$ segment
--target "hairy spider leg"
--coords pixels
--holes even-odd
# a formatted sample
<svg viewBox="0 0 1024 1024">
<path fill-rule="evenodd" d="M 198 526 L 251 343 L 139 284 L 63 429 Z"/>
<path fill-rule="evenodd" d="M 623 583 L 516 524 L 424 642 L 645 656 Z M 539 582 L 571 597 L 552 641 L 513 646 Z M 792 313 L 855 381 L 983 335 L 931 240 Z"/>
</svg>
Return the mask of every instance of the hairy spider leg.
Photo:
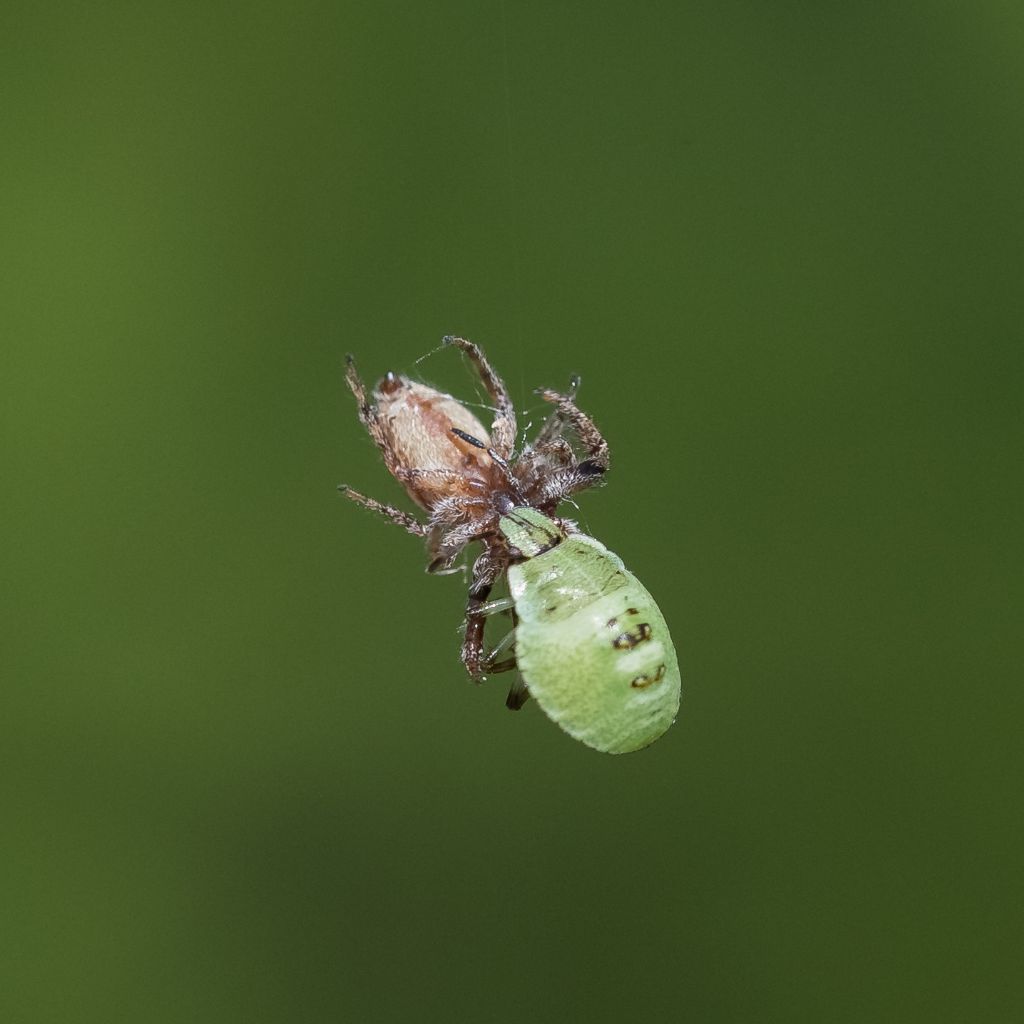
<svg viewBox="0 0 1024 1024">
<path fill-rule="evenodd" d="M 439 519 L 438 509 L 432 513 L 429 532 L 428 553 L 432 559 L 427 568 L 427 573 L 440 574 L 451 567 L 457 557 L 470 542 L 477 538 L 477 524 L 473 521 L 446 529 L 443 518 Z M 500 575 L 500 568 L 494 578 Z"/>
<path fill-rule="evenodd" d="M 483 650 L 485 625 L 494 603 L 487 600 L 494 585 L 504 570 L 501 560 L 489 557 L 485 551 L 477 559 L 473 567 L 473 578 L 469 589 L 465 613 L 466 628 L 461 651 L 461 658 L 468 673 L 474 681 L 479 682 L 489 669 Z"/>
<path fill-rule="evenodd" d="M 537 389 L 536 393 L 546 401 L 555 405 L 559 413 L 574 430 L 587 452 L 587 459 L 578 467 L 584 476 L 601 475 L 608 470 L 610 463 L 608 444 L 590 417 L 579 409 L 571 396 L 561 394 L 549 389 Z"/>
<path fill-rule="evenodd" d="M 366 388 L 357 370 L 353 356 L 349 353 L 346 357 L 346 381 L 356 400 L 359 419 L 381 453 L 387 469 L 394 475 L 396 471 L 396 464 L 390 448 L 386 442 L 379 420 L 376 406 L 368 400 Z"/>
<path fill-rule="evenodd" d="M 515 410 L 503 380 L 494 370 L 478 345 L 461 337 L 447 336 L 442 339 L 442 344 L 446 346 L 454 346 L 464 351 L 476 368 L 489 395 L 495 404 L 495 415 L 491 429 L 491 444 L 501 457 L 508 459 L 512 455 L 517 431 Z"/>
<path fill-rule="evenodd" d="M 486 600 L 502 569 L 500 563 L 481 555 L 474 567 L 474 582 L 470 589 L 466 612 L 466 632 L 462 649 L 462 659 L 467 671 L 476 682 L 480 682 L 484 677 L 517 669 L 518 665 L 515 655 L 500 661 L 496 660 L 506 649 L 514 644 L 518 620 L 511 597 L 490 601 Z M 487 618 L 504 611 L 510 611 L 513 626 L 495 647 L 485 657 L 483 653 L 484 634 Z M 509 689 L 505 706 L 511 710 L 519 710 L 529 698 L 529 690 L 524 680 L 518 676 Z"/>
<path fill-rule="evenodd" d="M 376 513 L 406 530 L 411 534 L 422 537 L 427 534 L 428 528 L 409 513 L 378 501 L 350 488 L 348 485 L 342 484 L 337 489 L 351 500 Z"/>
<path fill-rule="evenodd" d="M 394 476 L 403 484 L 419 479 L 430 478 L 450 481 L 454 483 L 463 481 L 462 475 L 452 470 L 444 468 L 409 468 L 397 467 L 394 472 Z"/>
<path fill-rule="evenodd" d="M 356 400 L 359 419 L 380 451 L 386 466 L 393 474 L 397 475 L 393 455 L 385 440 L 377 415 L 376 407 L 368 400 L 365 386 L 359 374 L 352 356 L 346 355 L 346 381 Z M 338 489 L 351 500 L 376 513 L 417 536 L 426 536 L 428 528 L 413 516 L 406 512 L 355 491 L 343 483 Z"/>
<path fill-rule="evenodd" d="M 531 445 L 535 448 L 543 449 L 550 443 L 561 437 L 565 422 L 565 417 L 560 409 L 556 408 L 550 413 Z M 577 374 L 570 378 L 569 387 L 565 396 L 568 400 L 574 402 L 581 380 Z"/>
</svg>

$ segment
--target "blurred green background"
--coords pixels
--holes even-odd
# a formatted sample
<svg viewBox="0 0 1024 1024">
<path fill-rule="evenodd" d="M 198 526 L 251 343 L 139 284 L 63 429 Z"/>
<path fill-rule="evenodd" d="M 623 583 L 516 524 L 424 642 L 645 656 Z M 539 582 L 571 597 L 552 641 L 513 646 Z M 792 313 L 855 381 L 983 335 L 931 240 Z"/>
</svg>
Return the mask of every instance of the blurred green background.
<svg viewBox="0 0 1024 1024">
<path fill-rule="evenodd" d="M 1024 200 L 1024 13 L 1015 4 L 506 4 L 6 4 L 0 19 L 4 590 L 2 657 L 3 844 L 0 1015 L 9 1022 L 208 1021 L 1016 1021 L 1024 1014 L 1020 793 L 1021 421 Z M 682 656 L 685 695 L 678 724 L 651 750 L 613 759 L 570 741 L 533 706 L 506 713 L 504 678 L 474 689 L 457 663 L 463 581 L 426 577 L 421 544 L 339 498 L 341 480 L 388 501 L 401 498 L 359 425 L 341 376 L 344 352 L 355 352 L 368 379 L 394 368 L 482 402 L 471 371 L 455 352 L 428 353 L 451 331 L 479 340 L 507 378 L 526 423 L 543 414 L 530 389 L 583 374 L 582 399 L 614 446 L 608 487 L 581 500 L 581 525 L 619 553 L 658 598 Z"/>
</svg>

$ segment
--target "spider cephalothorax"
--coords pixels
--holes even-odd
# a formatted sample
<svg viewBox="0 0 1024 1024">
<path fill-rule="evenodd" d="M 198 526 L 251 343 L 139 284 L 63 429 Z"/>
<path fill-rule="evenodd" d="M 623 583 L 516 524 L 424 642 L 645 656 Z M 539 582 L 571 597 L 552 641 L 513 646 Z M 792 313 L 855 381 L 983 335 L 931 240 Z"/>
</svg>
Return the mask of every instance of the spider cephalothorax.
<svg viewBox="0 0 1024 1024">
<path fill-rule="evenodd" d="M 357 400 L 360 419 L 380 450 L 387 467 L 427 515 L 426 521 L 342 486 L 341 490 L 351 499 L 379 513 L 414 534 L 426 538 L 430 560 L 428 571 L 447 571 L 467 545 L 478 540 L 484 547 L 474 564 L 466 612 L 467 629 L 461 658 L 474 679 L 513 665 L 483 657 L 483 633 L 490 590 L 517 555 L 498 527 L 499 519 L 515 508 L 531 507 L 554 519 L 559 502 L 599 481 L 609 466 L 608 446 L 591 419 L 575 406 L 574 395 L 578 380 L 573 380 L 567 395 L 540 388 L 537 393 L 555 407 L 534 440 L 520 451 L 515 450 L 517 431 L 515 411 L 504 383 L 476 344 L 461 338 L 446 337 L 443 343 L 463 350 L 476 368 L 494 405 L 494 418 L 489 431 L 457 400 L 428 386 L 388 372 L 370 398 L 350 356 L 345 378 Z M 584 453 L 580 459 L 564 435 L 567 429 L 574 434 Z M 509 706 L 518 706 L 525 697 L 514 689 Z M 570 521 L 555 520 L 569 533 L 576 529 Z"/>
</svg>

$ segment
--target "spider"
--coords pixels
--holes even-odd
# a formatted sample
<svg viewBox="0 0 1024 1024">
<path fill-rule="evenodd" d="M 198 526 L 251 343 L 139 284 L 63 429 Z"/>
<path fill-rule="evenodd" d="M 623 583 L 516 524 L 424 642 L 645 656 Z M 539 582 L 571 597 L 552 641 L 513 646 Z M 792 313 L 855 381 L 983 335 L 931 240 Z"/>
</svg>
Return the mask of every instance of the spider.
<svg viewBox="0 0 1024 1024">
<path fill-rule="evenodd" d="M 340 489 L 347 497 L 425 540 L 430 559 L 427 572 L 446 573 L 469 544 L 479 541 L 483 548 L 473 565 L 465 613 L 466 629 L 461 651 L 462 662 L 473 680 L 517 667 L 515 657 L 498 660 L 504 645 L 485 657 L 484 632 L 488 615 L 510 609 L 515 626 L 515 610 L 510 599 L 487 603 L 493 587 L 519 555 L 499 528 L 499 520 L 513 509 L 530 507 L 556 520 L 567 533 L 576 533 L 575 523 L 554 517 L 561 501 L 601 482 L 609 467 L 609 446 L 592 420 L 574 404 L 579 378 L 572 378 L 567 394 L 541 388 L 534 393 L 555 407 L 532 442 L 516 453 L 517 421 L 506 386 L 478 345 L 461 337 L 446 336 L 442 344 L 462 350 L 475 367 L 495 408 L 489 432 L 470 411 L 446 394 L 389 371 L 369 398 L 352 356 L 347 357 L 346 381 L 357 401 L 360 420 L 382 454 L 386 467 L 426 513 L 426 522 L 341 484 Z M 521 682 L 512 686 L 507 703 L 513 710 L 523 705 L 529 693 Z M 579 459 L 564 434 L 573 431 L 585 454 Z"/>
</svg>

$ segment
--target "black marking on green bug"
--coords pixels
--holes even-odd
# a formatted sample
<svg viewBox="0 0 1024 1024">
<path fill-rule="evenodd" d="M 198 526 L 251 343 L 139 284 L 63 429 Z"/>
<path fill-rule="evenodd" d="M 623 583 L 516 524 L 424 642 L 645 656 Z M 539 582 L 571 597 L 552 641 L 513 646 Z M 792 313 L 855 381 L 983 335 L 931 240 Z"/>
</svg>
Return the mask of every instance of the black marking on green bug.
<svg viewBox="0 0 1024 1024">
<path fill-rule="evenodd" d="M 627 631 L 620 634 L 613 640 L 613 647 L 619 650 L 628 650 L 634 648 L 639 644 L 650 639 L 653 632 L 649 623 L 640 623 L 635 633 Z"/>
<path fill-rule="evenodd" d="M 641 674 L 635 677 L 631 682 L 631 687 L 639 689 L 645 688 L 661 681 L 665 675 L 666 671 L 666 666 L 663 662 L 658 668 L 653 676 L 646 673 Z"/>
</svg>

